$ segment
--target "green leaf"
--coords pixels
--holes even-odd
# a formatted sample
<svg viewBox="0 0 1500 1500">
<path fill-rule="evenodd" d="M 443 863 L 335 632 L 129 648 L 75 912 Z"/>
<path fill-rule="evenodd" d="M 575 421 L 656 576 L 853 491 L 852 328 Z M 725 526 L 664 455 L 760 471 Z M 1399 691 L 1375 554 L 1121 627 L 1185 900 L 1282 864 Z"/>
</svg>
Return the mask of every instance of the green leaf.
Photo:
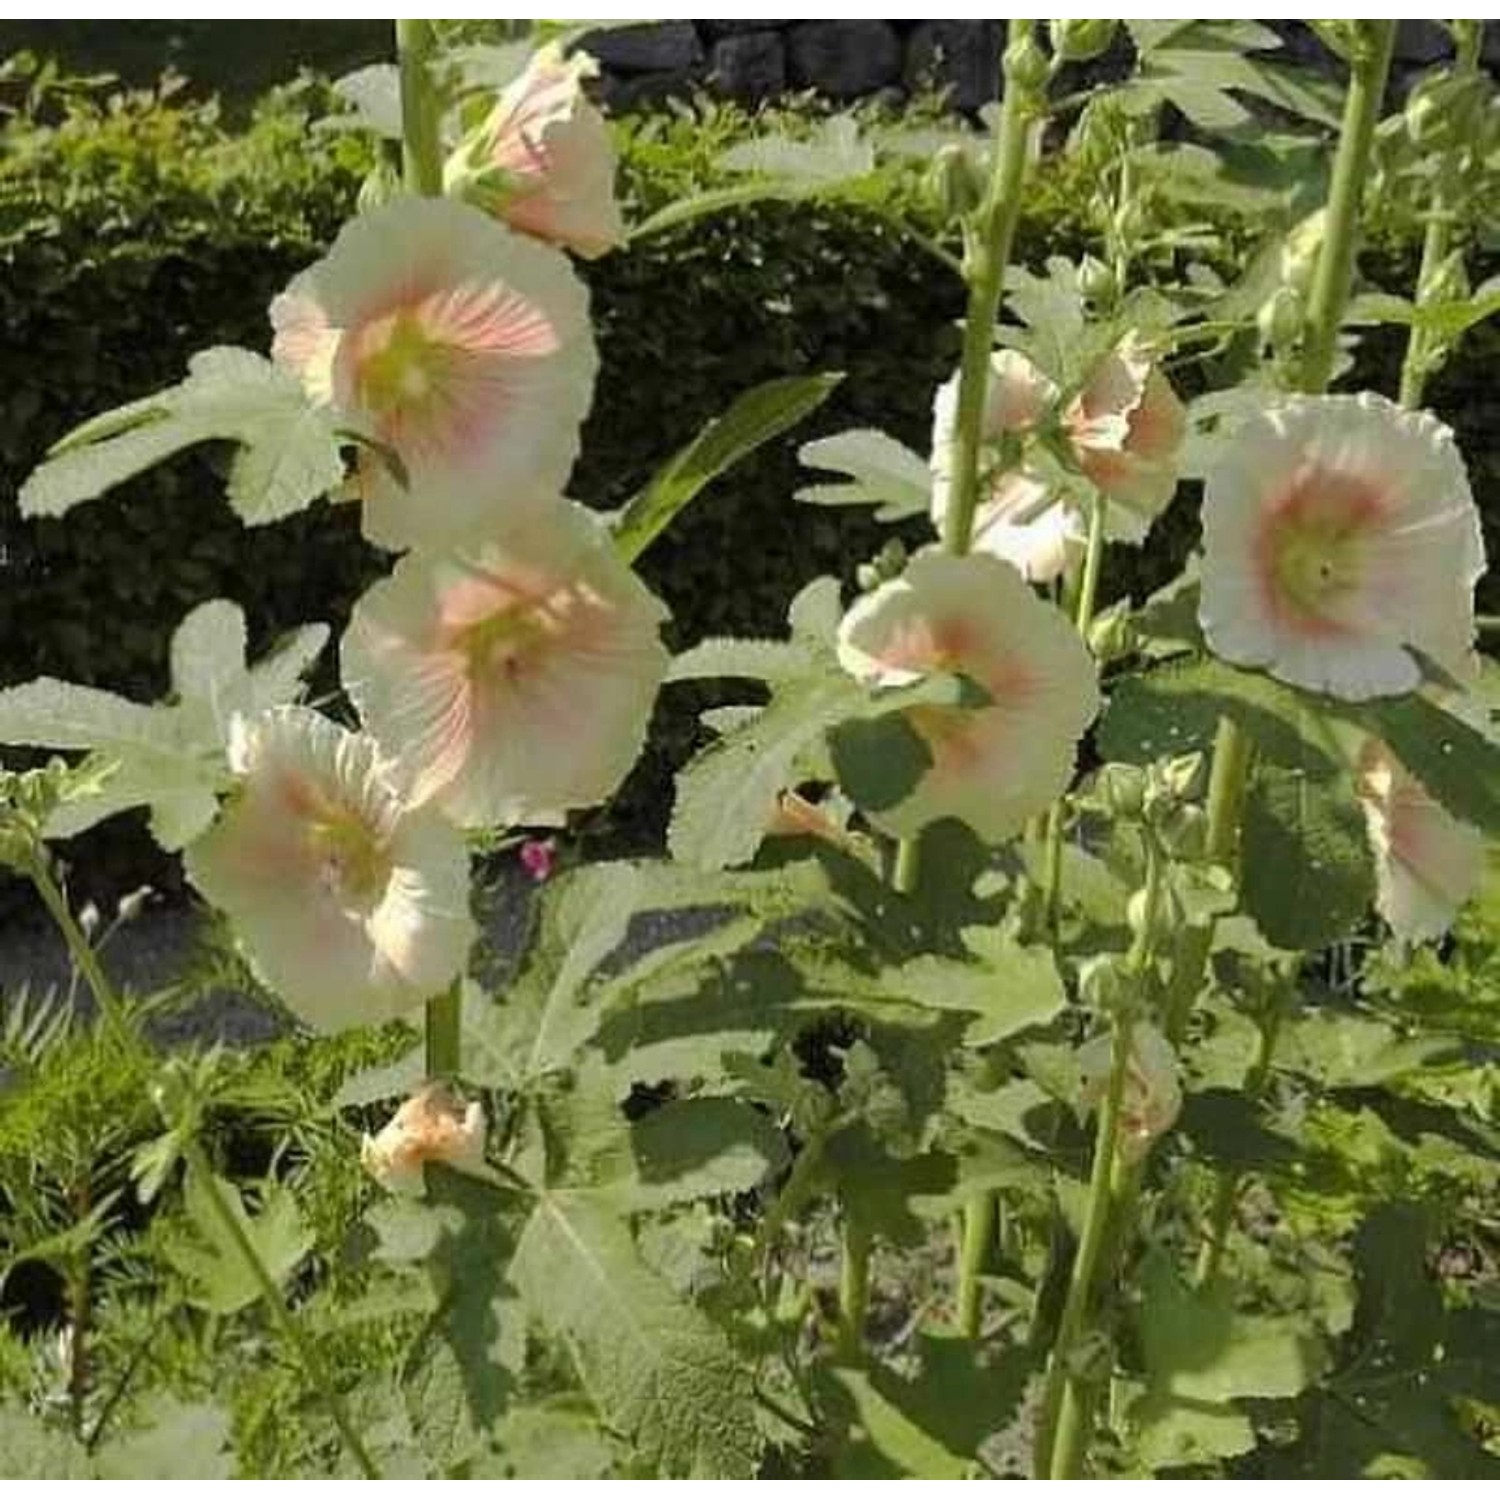
<svg viewBox="0 0 1500 1500">
<path fill-rule="evenodd" d="M 708 638 L 674 657 L 667 674 L 666 681 L 681 681 L 711 678 L 739 678 L 774 683 L 786 682 L 806 675 L 816 667 L 817 657 L 805 643 L 794 640 Z"/>
<path fill-rule="evenodd" d="M 724 1336 L 704 1314 L 678 1298 L 641 1260 L 626 1227 L 586 1192 L 550 1190 L 542 1194 L 522 1233 L 509 1273 L 533 1317 L 566 1348 L 604 1422 L 628 1441 L 640 1462 L 661 1475 L 700 1478 L 748 1478 L 754 1475 L 761 1446 L 749 1374 Z"/>
<path fill-rule="evenodd" d="M 802 757 L 822 747 L 824 733 L 850 715 L 868 694 L 852 677 L 829 671 L 781 685 L 762 714 L 697 755 L 677 777 L 677 795 L 667 839 L 674 859 L 705 869 L 721 869 L 749 862 L 758 850 L 779 793 L 800 778 L 796 770 Z"/>
<path fill-rule="evenodd" d="M 848 483 L 818 483 L 796 491 L 798 501 L 825 506 L 877 505 L 876 521 L 892 522 L 929 511 L 932 481 L 927 461 L 886 433 L 873 429 L 855 429 L 819 439 L 803 445 L 798 454 L 799 462 L 806 467 L 832 471 L 848 476 Z"/>
<path fill-rule="evenodd" d="M 870 174 L 876 168 L 873 147 L 861 138 L 858 124 L 850 115 L 835 115 L 822 122 L 812 139 L 795 139 L 785 135 L 766 135 L 738 144 L 720 155 L 719 166 L 730 171 L 759 173 L 776 178 L 804 181 L 826 187 Z"/>
<path fill-rule="evenodd" d="M 655 1209 L 727 1193 L 745 1193 L 758 1187 L 786 1164 L 787 1143 L 766 1114 L 734 1099 L 711 1097 L 669 1102 L 630 1124 L 628 1175 L 623 1182 L 606 1184 L 612 1196 L 635 1209 Z"/>
<path fill-rule="evenodd" d="M 91 422 L 66 437 L 20 488 L 21 511 L 28 516 L 61 516 L 79 503 L 95 498 L 185 448 L 216 439 L 241 445 L 231 467 L 228 490 L 230 503 L 247 525 L 265 524 L 297 511 L 341 484 L 345 468 L 329 413 L 310 404 L 298 380 L 250 351 L 224 347 L 202 351 L 190 361 L 188 378 L 180 385 Z"/>
<path fill-rule="evenodd" d="M 1375 899 L 1374 863 L 1362 809 L 1347 778 L 1325 779 L 1264 764 L 1257 769 L 1246 797 L 1243 818 L 1241 896 L 1246 910 L 1272 945 L 1292 951 L 1324 948 L 1354 932 L 1367 917 Z"/>
<path fill-rule="evenodd" d="M 872 718 L 852 718 L 832 727 L 827 736 L 833 768 L 841 790 L 862 809 L 868 812 L 880 812 L 896 806 L 907 798 L 933 764 L 930 747 L 902 713 L 884 713 Z"/>
<path fill-rule="evenodd" d="M 570 1394 L 509 1407 L 494 1433 L 495 1454 L 478 1462 L 470 1471 L 473 1478 L 579 1481 L 609 1478 L 624 1457 L 608 1434 L 602 1431 L 589 1404 Z"/>
<path fill-rule="evenodd" d="M 86 1449 L 63 1428 L 48 1422 L 18 1404 L 0 1405 L 0 1480 L 78 1480 L 94 1477 Z"/>
<path fill-rule="evenodd" d="M 96 1460 L 98 1475 L 101 1479 L 161 1482 L 185 1480 L 226 1480 L 232 1477 L 233 1459 L 230 1450 L 230 1422 L 226 1414 L 215 1405 L 168 1402 L 155 1403 L 143 1415 L 146 1423 L 136 1430 L 113 1439 L 99 1449 Z"/>
<path fill-rule="evenodd" d="M 642 490 L 628 501 L 612 526 L 616 544 L 625 559 L 634 561 L 704 487 L 750 453 L 795 425 L 822 404 L 843 377 L 839 373 L 781 378 L 763 383 L 738 397 L 725 413 L 709 422 L 690 443 L 671 458 Z"/>
<path fill-rule="evenodd" d="M 211 1184 L 195 1171 L 188 1171 L 184 1204 L 196 1235 L 169 1240 L 166 1252 L 171 1263 L 189 1281 L 191 1301 L 221 1315 L 236 1312 L 259 1301 L 264 1293 L 255 1272 L 233 1234 L 223 1224 L 210 1196 L 214 1191 L 226 1205 L 272 1280 L 279 1284 L 286 1280 L 310 1251 L 315 1240 L 304 1225 L 294 1196 L 283 1185 L 271 1183 L 263 1188 L 261 1212 L 252 1220 L 234 1183 L 215 1176 Z"/>
</svg>

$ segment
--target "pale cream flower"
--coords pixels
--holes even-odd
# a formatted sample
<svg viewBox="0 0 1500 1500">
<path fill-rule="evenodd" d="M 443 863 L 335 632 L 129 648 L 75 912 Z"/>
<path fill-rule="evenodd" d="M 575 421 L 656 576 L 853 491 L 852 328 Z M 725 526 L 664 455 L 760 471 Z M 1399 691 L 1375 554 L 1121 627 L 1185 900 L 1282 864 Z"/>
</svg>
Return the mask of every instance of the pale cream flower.
<svg viewBox="0 0 1500 1500">
<path fill-rule="evenodd" d="M 606 122 L 584 93 L 583 82 L 599 73 L 596 61 L 581 51 L 565 57 L 559 44 L 548 44 L 533 55 L 523 73 L 504 90 L 491 113 L 452 155 L 444 172 L 447 191 L 461 195 L 525 233 L 561 246 L 592 259 L 624 243 L 626 227 L 615 194 L 616 156 Z"/>
<path fill-rule="evenodd" d="M 476 930 L 468 909 L 468 860 L 460 834 L 434 814 L 410 808 L 371 738 L 344 730 L 311 710 L 287 706 L 234 725 L 230 763 L 242 781 L 211 829 L 186 850 L 186 870 L 199 891 L 232 919 L 238 939 L 261 978 L 309 1025 L 326 1032 L 388 1021 L 411 1010 L 449 985 L 463 967 Z"/>
<path fill-rule="evenodd" d="M 1446 932 L 1464 904 L 1477 890 L 1484 875 L 1486 846 L 1482 832 L 1449 814 L 1379 740 L 1369 737 L 1359 753 L 1357 787 L 1377 868 L 1377 909 L 1397 936 L 1409 941 L 1435 940 Z"/>
<path fill-rule="evenodd" d="M 388 448 L 405 470 L 405 483 L 376 452 L 360 454 L 360 486 L 365 534 L 387 547 L 457 544 L 484 534 L 506 515 L 555 503 L 578 451 L 578 429 L 590 406 L 597 359 L 588 319 L 588 294 L 562 253 L 506 230 L 478 210 L 454 201 L 403 197 L 346 225 L 326 258 L 296 278 L 272 304 L 273 357 L 353 431 Z"/>
<path fill-rule="evenodd" d="M 1468 667 L 1474 636 L 1473 587 L 1486 565 L 1479 518 L 1451 431 L 1427 414 L 1409 412 L 1374 394 L 1291 399 L 1246 421 L 1207 477 L 1203 510 L 1204 550 L 1200 617 L 1210 646 L 1219 656 L 1240 665 L 1263 667 L 1286 683 L 1355 700 L 1410 692 L 1423 680 L 1414 648 L 1457 676 Z"/>
<path fill-rule="evenodd" d="M 668 657 L 658 633 L 668 611 L 621 559 L 598 519 L 581 506 L 557 500 L 551 509 L 509 526 L 497 540 L 465 551 L 408 555 L 357 603 L 342 645 L 342 679 L 369 730 L 406 770 L 416 803 L 434 802 L 463 827 L 563 822 L 566 810 L 594 805 L 611 796 L 638 756 Z"/>
<path fill-rule="evenodd" d="M 424 1190 L 424 1165 L 441 1164 L 459 1172 L 476 1173 L 484 1169 L 486 1121 L 482 1106 L 477 1101 L 464 1105 L 444 1084 L 430 1083 L 400 1106 L 393 1118 L 373 1137 L 364 1135 L 361 1147 L 361 1165 L 384 1189 L 402 1196 L 421 1196 Z"/>
<path fill-rule="evenodd" d="M 873 823 L 900 837 L 943 817 L 958 817 L 989 841 L 1007 838 L 1066 789 L 1073 773 L 1078 740 L 1098 709 L 1097 679 L 1093 661 L 1062 613 L 1037 599 L 1012 565 L 980 553 L 957 558 L 935 548 L 916 555 L 902 576 L 860 599 L 846 614 L 839 631 L 838 656 L 848 672 L 873 685 L 906 685 L 934 672 L 961 673 L 974 681 L 992 700 L 984 707 L 925 705 L 903 710 L 908 723 L 925 743 L 933 761 L 909 796 L 895 807 L 869 815 Z"/>
<path fill-rule="evenodd" d="M 1118 1150 L 1127 1163 L 1143 1160 L 1153 1143 L 1171 1128 L 1181 1111 L 1182 1097 L 1175 1052 L 1161 1032 L 1147 1022 L 1133 1023 L 1122 1098 Z M 1113 1041 L 1110 1034 L 1097 1035 L 1079 1049 L 1076 1058 L 1082 1081 L 1082 1100 L 1088 1108 L 1097 1108 L 1106 1096 L 1112 1067 Z"/>
</svg>

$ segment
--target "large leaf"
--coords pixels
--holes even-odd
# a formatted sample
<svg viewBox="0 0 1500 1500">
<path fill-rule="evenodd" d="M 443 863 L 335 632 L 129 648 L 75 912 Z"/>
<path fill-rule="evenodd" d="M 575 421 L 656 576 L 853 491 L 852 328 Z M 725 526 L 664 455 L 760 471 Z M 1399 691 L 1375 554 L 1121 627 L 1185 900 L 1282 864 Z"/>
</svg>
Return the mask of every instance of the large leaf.
<svg viewBox="0 0 1500 1500">
<path fill-rule="evenodd" d="M 733 1099 L 711 1097 L 672 1101 L 632 1123 L 629 1128 L 630 1160 L 625 1178 L 610 1185 L 612 1196 L 636 1209 L 654 1209 L 727 1193 L 744 1193 L 759 1187 L 786 1164 L 787 1143 L 767 1115 Z"/>
<path fill-rule="evenodd" d="M 617 546 L 624 557 L 633 561 L 707 484 L 759 447 L 789 429 L 819 407 L 843 377 L 837 374 L 785 377 L 763 383 L 738 397 L 723 415 L 710 421 L 688 445 L 673 456 L 641 491 L 628 501 L 612 526 Z"/>
<path fill-rule="evenodd" d="M 1246 799 L 1242 827 L 1241 901 L 1266 938 L 1276 946 L 1291 951 L 1323 948 L 1351 934 L 1368 915 L 1375 897 L 1375 875 L 1364 815 L 1346 778 L 1318 778 L 1296 770 L 1264 765 L 1257 770 Z"/>
<path fill-rule="evenodd" d="M 213 1202 L 214 1194 L 225 1205 L 274 1283 L 286 1280 L 312 1248 L 314 1238 L 304 1225 L 294 1197 L 283 1185 L 269 1184 L 263 1192 L 261 1212 L 252 1219 L 236 1186 L 215 1176 L 211 1183 L 192 1170 L 187 1176 L 185 1204 L 195 1234 L 174 1239 L 167 1246 L 168 1259 L 189 1282 L 191 1301 L 221 1315 L 236 1312 L 260 1300 L 265 1292 L 236 1235 L 224 1224 Z"/>
<path fill-rule="evenodd" d="M 200 352 L 190 362 L 188 379 L 176 387 L 87 423 L 63 439 L 20 489 L 20 506 L 25 515 L 60 516 L 81 502 L 94 499 L 184 448 L 223 439 L 241 445 L 231 467 L 228 491 L 231 505 L 247 524 L 265 524 L 301 509 L 341 484 L 344 472 L 339 437 L 326 410 L 310 404 L 298 380 L 254 353 L 225 346 Z"/>
<path fill-rule="evenodd" d="M 875 429 L 856 429 L 821 438 L 801 446 L 798 459 L 807 468 L 829 470 L 848 477 L 841 483 L 820 482 L 796 491 L 798 501 L 825 506 L 875 505 L 877 521 L 892 522 L 929 511 L 932 480 L 927 461 L 888 434 Z"/>
<path fill-rule="evenodd" d="M 587 1192 L 560 1189 L 543 1192 L 522 1233 L 509 1273 L 533 1317 L 566 1348 L 605 1424 L 628 1439 L 641 1463 L 662 1475 L 701 1478 L 750 1478 L 754 1473 L 761 1447 L 749 1374 L 722 1333 L 700 1311 L 680 1300 L 641 1260 L 626 1226 Z"/>
</svg>

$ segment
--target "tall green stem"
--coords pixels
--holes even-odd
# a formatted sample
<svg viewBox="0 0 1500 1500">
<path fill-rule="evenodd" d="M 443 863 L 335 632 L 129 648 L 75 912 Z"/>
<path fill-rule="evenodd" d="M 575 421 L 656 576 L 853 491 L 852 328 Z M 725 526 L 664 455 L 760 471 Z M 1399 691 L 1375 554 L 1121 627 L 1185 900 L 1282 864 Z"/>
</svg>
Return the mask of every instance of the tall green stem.
<svg viewBox="0 0 1500 1500">
<path fill-rule="evenodd" d="M 868 1308 L 872 1243 L 870 1234 L 866 1226 L 846 1213 L 842 1231 L 838 1352 L 844 1362 L 858 1362 L 862 1359 L 864 1330 Z"/>
<path fill-rule="evenodd" d="M 123 1032 L 125 1028 L 124 1007 L 104 971 L 94 948 L 74 918 L 62 891 L 51 874 L 45 851 L 38 849 L 27 861 L 27 873 L 67 945 L 72 961 L 88 986 L 98 1006 L 105 1025 L 113 1031 Z"/>
<path fill-rule="evenodd" d="M 1105 1096 L 1100 1109 L 1083 1229 L 1051 1355 L 1037 1427 L 1035 1473 L 1053 1478 L 1074 1477 L 1087 1440 L 1086 1407 L 1073 1362 L 1094 1301 L 1097 1273 L 1116 1195 L 1117 1153 L 1122 1106 L 1131 1053 L 1133 1021 L 1117 1014 L 1112 1024 L 1111 1066 Z M 1147 839 L 1144 911 L 1125 964 L 1127 973 L 1138 986 L 1144 979 L 1154 950 L 1162 893 L 1162 858 L 1154 842 Z"/>
<path fill-rule="evenodd" d="M 964 269 L 969 288 L 961 356 L 949 503 L 943 524 L 942 543 L 949 552 L 962 556 L 969 550 L 978 498 L 983 419 L 997 317 L 1021 203 L 1032 129 L 1040 104 L 1035 88 L 1022 82 L 1012 64 L 1021 49 L 1035 46 L 1033 21 L 1011 19 L 1008 24 L 1004 97 L 996 134 L 990 180 L 970 234 Z M 919 873 L 917 839 L 909 838 L 901 842 L 895 862 L 895 889 L 908 893 L 915 888 Z"/>
<path fill-rule="evenodd" d="M 343 1441 L 365 1478 L 380 1479 L 382 1474 L 365 1447 L 343 1401 L 322 1362 L 317 1349 L 292 1314 L 279 1287 L 233 1209 L 223 1195 L 201 1143 L 190 1139 L 183 1149 L 187 1164 L 202 1186 L 208 1204 L 227 1238 L 232 1242 L 256 1282 L 279 1329 L 296 1354 L 304 1376 L 318 1399 L 323 1402 Z"/>
<path fill-rule="evenodd" d="M 999 1206 L 996 1194 L 985 1192 L 977 1195 L 966 1205 L 962 1220 L 957 1308 L 957 1328 L 963 1337 L 973 1340 L 980 1336 L 983 1319 L 983 1276 L 995 1237 Z"/>
<path fill-rule="evenodd" d="M 423 196 L 440 196 L 443 189 L 443 172 L 440 111 L 429 70 L 435 39 L 431 21 L 424 19 L 397 19 L 395 23 L 399 66 L 402 127 L 403 182 L 408 192 Z M 425 1021 L 427 1074 L 432 1077 L 452 1076 L 459 1071 L 461 1060 L 460 991 L 457 982 L 448 992 L 427 1001 Z"/>
</svg>

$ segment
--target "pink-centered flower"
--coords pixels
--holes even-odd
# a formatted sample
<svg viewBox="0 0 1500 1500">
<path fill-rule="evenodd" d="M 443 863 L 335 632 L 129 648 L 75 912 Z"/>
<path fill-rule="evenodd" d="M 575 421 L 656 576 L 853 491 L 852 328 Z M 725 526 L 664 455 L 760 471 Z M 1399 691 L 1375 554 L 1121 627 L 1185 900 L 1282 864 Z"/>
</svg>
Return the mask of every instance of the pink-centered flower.
<svg viewBox="0 0 1500 1500">
<path fill-rule="evenodd" d="M 911 794 L 893 808 L 870 815 L 873 822 L 894 835 L 908 836 L 941 817 L 958 817 L 989 841 L 1007 838 L 1064 791 L 1074 771 L 1077 742 L 1099 707 L 1094 662 L 1062 614 L 1036 597 L 1011 565 L 981 553 L 958 557 L 931 548 L 917 555 L 901 576 L 860 599 L 847 613 L 839 629 L 839 658 L 847 670 L 872 685 L 905 685 L 934 672 L 960 673 L 975 682 L 992 700 L 983 707 L 920 705 L 903 710 L 908 724 L 925 743 L 932 760 Z"/>
<path fill-rule="evenodd" d="M 1181 1112 L 1182 1098 L 1176 1055 L 1163 1034 L 1148 1023 L 1136 1022 L 1132 1028 L 1122 1096 L 1118 1150 L 1127 1163 L 1143 1160 L 1153 1142 L 1169 1130 Z M 1088 1108 L 1097 1108 L 1107 1093 L 1113 1058 L 1113 1039 L 1104 1033 L 1084 1044 L 1075 1055 L 1082 1082 L 1082 1100 Z"/>
<path fill-rule="evenodd" d="M 373 1137 L 364 1135 L 361 1148 L 361 1164 L 384 1189 L 401 1196 L 420 1197 L 424 1190 L 424 1165 L 439 1164 L 460 1172 L 476 1173 L 484 1167 L 486 1120 L 482 1106 L 477 1101 L 465 1105 L 443 1084 L 429 1084 L 401 1105 L 392 1119 Z"/>
<path fill-rule="evenodd" d="M 1047 483 L 1022 466 L 1022 440 L 1044 420 L 1058 395 L 1057 387 L 1022 353 L 1005 348 L 992 354 L 980 427 L 979 489 L 970 547 L 1013 564 L 1029 582 L 1045 583 L 1061 575 L 1083 541 L 1083 531 L 1076 513 L 1056 501 Z M 940 387 L 935 397 L 931 460 L 932 488 L 931 515 L 941 534 L 952 495 L 960 377 L 956 374 Z"/>
<path fill-rule="evenodd" d="M 597 358 L 588 322 L 588 294 L 561 252 L 508 232 L 476 209 L 454 201 L 406 197 L 347 223 L 326 258 L 296 278 L 271 306 L 276 361 L 297 375 L 313 399 L 328 405 L 351 430 L 389 450 L 405 474 L 397 473 L 379 449 L 359 455 L 365 532 L 387 547 L 453 544 L 487 532 L 505 515 L 554 503 L 578 452 L 578 427 L 589 409 Z"/>
<path fill-rule="evenodd" d="M 348 732 L 310 709 L 288 706 L 233 725 L 230 762 L 242 781 L 215 823 L 185 854 L 188 874 L 203 896 L 229 916 L 254 968 L 304 1021 L 323 1032 L 380 1023 L 404 1014 L 447 987 L 462 969 L 476 930 L 469 912 L 468 858 L 460 835 L 436 814 L 410 808 L 370 736 Z"/>
<path fill-rule="evenodd" d="M 658 635 L 667 610 L 620 558 L 602 524 L 583 507 L 558 500 L 550 510 L 511 525 L 501 539 L 466 551 L 410 555 L 357 603 L 342 645 L 342 678 L 368 729 L 409 771 L 415 801 L 433 801 L 464 827 L 562 822 L 567 809 L 596 805 L 614 792 L 639 753 L 668 657 Z"/>
<path fill-rule="evenodd" d="M 1203 508 L 1204 548 L 1200 618 L 1212 650 L 1233 663 L 1264 668 L 1287 683 L 1355 700 L 1411 692 L 1423 678 L 1414 649 L 1457 676 L 1466 670 L 1474 638 L 1473 588 L 1485 565 L 1479 518 L 1451 431 L 1426 413 L 1407 412 L 1381 397 L 1367 394 L 1291 400 L 1246 421 L 1207 478 Z"/>
<path fill-rule="evenodd" d="M 1157 367 L 1145 342 L 1132 332 L 1099 362 L 1063 418 L 1081 470 L 1111 502 L 1107 515 L 1110 534 L 1131 542 L 1142 542 L 1151 522 L 1165 509 L 1175 492 L 1180 451 L 1186 434 L 1186 412 L 1165 375 Z"/>
<path fill-rule="evenodd" d="M 1450 814 L 1380 741 L 1368 738 L 1359 754 L 1357 787 L 1376 864 L 1377 909 L 1397 936 L 1409 941 L 1435 940 L 1448 930 L 1461 908 L 1479 887 L 1485 868 L 1484 834 Z"/>
<path fill-rule="evenodd" d="M 599 73 L 594 59 L 579 51 L 566 58 L 559 44 L 549 44 L 533 54 L 524 72 L 504 89 L 490 114 L 451 156 L 445 171 L 445 186 L 524 233 L 560 245 L 587 259 L 599 256 L 625 242 L 625 226 L 615 194 L 616 157 L 606 121 L 584 94 L 583 82 Z"/>
</svg>

